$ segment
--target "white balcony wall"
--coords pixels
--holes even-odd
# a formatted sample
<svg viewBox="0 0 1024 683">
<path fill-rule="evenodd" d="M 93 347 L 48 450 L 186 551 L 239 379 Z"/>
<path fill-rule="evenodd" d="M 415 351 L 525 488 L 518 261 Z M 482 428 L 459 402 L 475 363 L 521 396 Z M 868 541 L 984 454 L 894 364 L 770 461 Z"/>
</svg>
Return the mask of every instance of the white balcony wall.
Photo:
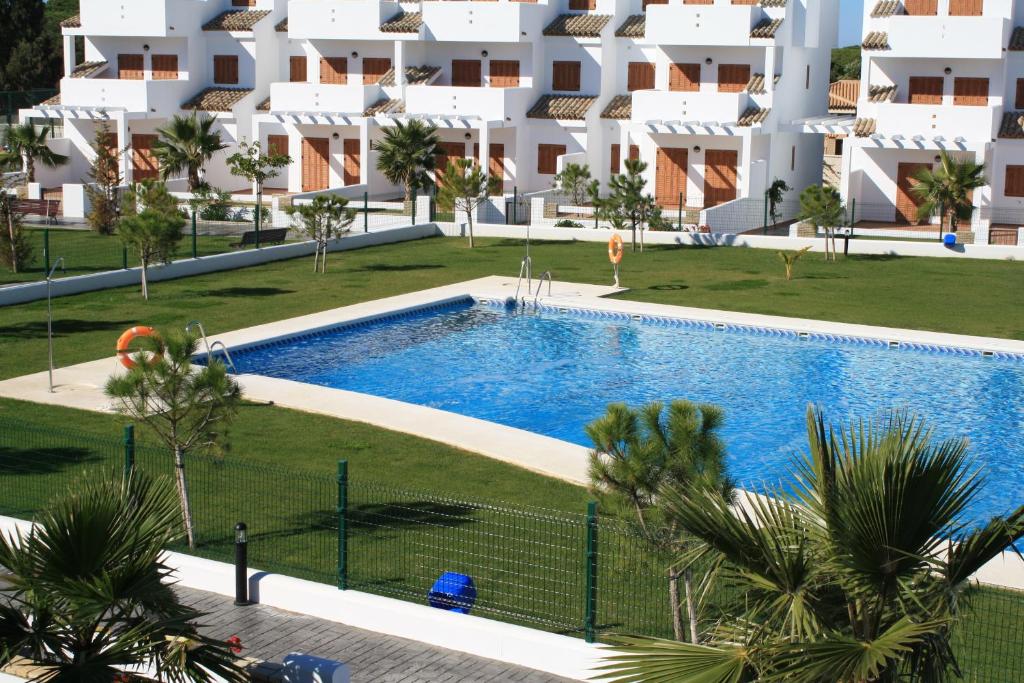
<svg viewBox="0 0 1024 683">
<path fill-rule="evenodd" d="M 364 86 L 360 84 L 340 85 L 326 85 L 310 83 L 273 83 L 270 88 L 272 111 L 309 112 L 360 114 L 371 104 L 377 101 L 382 95 L 382 88 L 377 84 Z"/>
<path fill-rule="evenodd" d="M 888 136 L 903 135 L 909 143 L 916 134 L 930 140 L 938 136 L 944 137 L 950 142 L 957 138 L 988 141 L 996 136 L 1000 107 L 929 105 L 886 103 L 877 105 L 877 133 Z"/>
<path fill-rule="evenodd" d="M 230 4 L 203 0 L 80 0 L 81 33 L 88 35 L 157 37 L 162 36 L 187 36 L 196 32 L 203 23 L 222 11 L 229 8 Z"/>
<path fill-rule="evenodd" d="M 104 79 L 83 79 L 63 78 L 61 82 L 61 105 L 66 106 L 76 106 L 99 109 L 122 110 L 129 112 L 153 114 L 157 113 L 164 117 L 180 110 L 181 103 L 191 95 L 188 81 L 160 81 Z"/>
<path fill-rule="evenodd" d="M 707 93 L 652 91 L 637 91 L 633 93 L 632 108 L 632 121 L 643 123 L 648 121 L 713 122 L 726 123 L 735 122 L 746 107 L 749 97 L 746 93 Z"/>
<path fill-rule="evenodd" d="M 401 6 L 396 2 L 372 0 L 293 0 L 289 5 L 289 37 L 295 39 L 333 39 L 364 40 L 383 39 L 392 40 L 401 39 L 413 34 L 382 33 L 379 28 L 382 23 L 402 11 Z"/>
<path fill-rule="evenodd" d="M 704 45 L 731 46 L 765 44 L 765 40 L 751 41 L 750 30 L 762 15 L 762 9 L 758 6 L 724 4 L 720 1 L 714 5 L 684 5 L 680 4 L 658 5 L 649 5 L 646 10 L 646 42 L 667 45 L 683 45 L 699 43 Z"/>
<path fill-rule="evenodd" d="M 410 114 L 422 114 L 448 116 L 479 116 L 482 120 L 497 121 L 504 121 L 507 116 L 515 120 L 524 116 L 531 101 L 532 91 L 528 88 L 484 88 L 421 85 L 406 87 L 406 112 Z"/>
<path fill-rule="evenodd" d="M 529 3 L 501 0 L 486 2 L 472 0 L 462 1 L 427 0 L 422 3 L 422 14 L 426 38 L 439 41 L 462 42 L 522 42 L 540 39 L 542 30 L 547 21 L 555 16 L 554 8 L 545 3 Z"/>
<path fill-rule="evenodd" d="M 85 61 L 107 61 L 108 65 L 106 70 L 93 78 L 116 79 L 118 75 L 118 54 L 140 54 L 144 56 L 145 75 L 147 79 L 152 77 L 152 55 L 176 55 L 178 59 L 178 79 L 188 80 L 192 76 L 191 72 L 192 66 L 190 62 L 189 42 L 185 37 L 169 38 L 116 37 L 98 36 L 85 38 Z"/>
<path fill-rule="evenodd" d="M 1002 59 L 1012 26 L 1007 18 L 997 16 L 959 17 L 940 16 L 893 16 L 888 19 L 887 26 L 890 49 L 884 52 L 884 57 L 918 57 L 956 59 Z"/>
</svg>

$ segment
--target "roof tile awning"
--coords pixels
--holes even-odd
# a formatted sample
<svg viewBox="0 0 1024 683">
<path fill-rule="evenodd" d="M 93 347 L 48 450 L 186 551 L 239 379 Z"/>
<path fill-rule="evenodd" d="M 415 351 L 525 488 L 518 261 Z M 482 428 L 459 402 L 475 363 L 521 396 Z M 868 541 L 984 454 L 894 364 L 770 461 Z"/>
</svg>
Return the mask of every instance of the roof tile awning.
<svg viewBox="0 0 1024 683">
<path fill-rule="evenodd" d="M 748 107 L 741 115 L 737 121 L 737 126 L 748 127 L 758 124 L 763 123 L 771 112 L 771 108 Z"/>
<path fill-rule="evenodd" d="M 62 20 L 59 24 L 61 28 L 81 28 L 81 21 L 79 13 Z"/>
<path fill-rule="evenodd" d="M 227 10 L 202 26 L 202 30 L 209 31 L 247 32 L 253 30 L 256 24 L 264 18 L 270 15 L 270 10 Z"/>
<path fill-rule="evenodd" d="M 53 106 L 61 104 L 61 97 L 59 93 L 58 93 L 42 101 L 38 106 L 43 106 L 48 105 Z"/>
<path fill-rule="evenodd" d="M 766 93 L 765 82 L 765 74 L 753 73 L 750 78 L 744 89 L 747 93 L 754 94 L 762 94 Z"/>
<path fill-rule="evenodd" d="M 1013 51 L 1024 51 L 1024 27 L 1014 27 L 1008 46 L 1008 50 Z"/>
<path fill-rule="evenodd" d="M 268 95 L 268 97 L 258 104 L 256 108 L 259 111 L 271 111 L 271 99 Z"/>
<path fill-rule="evenodd" d="M 418 12 L 408 12 L 402 11 L 392 17 L 380 25 L 380 31 L 386 33 L 418 33 L 422 24 L 422 14 Z"/>
<path fill-rule="evenodd" d="M 405 107 L 404 102 L 400 99 L 390 99 L 385 97 L 380 99 L 365 110 L 363 115 L 369 117 L 384 114 L 396 114 L 405 112 Z"/>
<path fill-rule="evenodd" d="M 897 86 L 893 85 L 882 86 L 882 85 L 870 86 L 868 97 L 869 101 L 873 103 L 892 102 L 896 99 Z"/>
<path fill-rule="evenodd" d="M 437 66 L 409 66 L 405 68 L 405 80 L 407 85 L 422 85 L 430 83 L 441 71 L 441 67 Z M 384 86 L 393 86 L 397 85 L 395 77 L 395 70 L 392 66 L 381 77 L 377 84 Z"/>
<path fill-rule="evenodd" d="M 589 109 L 597 100 L 596 96 L 543 95 L 527 113 L 527 118 L 562 120 L 584 120 Z"/>
<path fill-rule="evenodd" d="M 828 109 L 830 113 L 855 113 L 859 97 L 860 83 L 858 80 L 850 79 L 843 79 L 830 84 L 829 93 L 829 102 Z"/>
<path fill-rule="evenodd" d="M 783 8 L 787 5 L 787 0 L 761 0 L 760 5 L 765 8 Z"/>
<path fill-rule="evenodd" d="M 867 137 L 874 134 L 876 130 L 876 120 L 872 118 L 857 118 L 854 123 L 853 130 L 855 136 L 860 137 Z"/>
<path fill-rule="evenodd" d="M 866 50 L 878 50 L 889 49 L 888 37 L 887 32 L 879 31 L 872 31 L 867 34 L 862 43 L 862 48 Z"/>
<path fill-rule="evenodd" d="M 1004 112 L 998 136 L 999 138 L 1010 139 L 1024 139 L 1024 111 L 1012 111 L 1010 112 Z"/>
<path fill-rule="evenodd" d="M 899 0 L 879 0 L 874 7 L 871 13 L 871 17 L 876 18 L 884 18 L 899 14 L 903 14 L 903 10 Z"/>
<path fill-rule="evenodd" d="M 288 33 L 288 18 L 286 17 L 275 26 L 275 31 L 279 32 Z"/>
<path fill-rule="evenodd" d="M 253 89 L 223 88 L 206 88 L 181 106 L 182 110 L 189 110 L 209 112 L 231 112 L 240 101 L 253 92 Z"/>
<path fill-rule="evenodd" d="M 750 37 L 753 39 L 773 39 L 776 33 L 784 20 L 780 18 L 771 19 L 767 18 L 757 24 L 751 31 Z"/>
<path fill-rule="evenodd" d="M 641 39 L 645 37 L 645 30 L 646 16 L 643 14 L 629 16 L 615 32 L 616 37 L 638 38 Z"/>
<path fill-rule="evenodd" d="M 69 76 L 72 78 L 88 78 L 97 74 L 104 70 L 108 63 L 107 61 L 93 61 L 89 62 L 84 62 L 76 66 Z"/>
<path fill-rule="evenodd" d="M 611 19 L 611 15 L 591 14 L 562 14 L 554 19 L 543 31 L 544 36 L 588 37 L 595 38 L 600 36 L 601 32 Z"/>
<path fill-rule="evenodd" d="M 601 118 L 605 119 L 622 120 L 627 120 L 631 118 L 632 112 L 632 96 L 628 94 L 624 95 L 617 95 L 612 98 L 601 113 Z"/>
</svg>

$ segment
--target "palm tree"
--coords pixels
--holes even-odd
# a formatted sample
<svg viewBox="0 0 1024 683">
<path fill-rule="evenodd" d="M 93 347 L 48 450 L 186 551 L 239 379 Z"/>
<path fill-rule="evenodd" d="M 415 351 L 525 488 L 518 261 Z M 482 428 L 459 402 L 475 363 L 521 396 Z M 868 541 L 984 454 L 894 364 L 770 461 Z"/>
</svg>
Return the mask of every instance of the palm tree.
<svg viewBox="0 0 1024 683">
<path fill-rule="evenodd" d="M 35 182 L 35 165 L 37 161 L 50 168 L 55 168 L 68 162 L 69 157 L 58 153 L 49 148 L 46 142 L 51 132 L 51 126 L 44 126 L 37 131 L 34 125 L 30 123 L 26 123 L 11 127 L 7 130 L 4 138 L 3 149 L 0 153 L 0 167 L 7 168 L 15 167 L 20 163 L 23 171 L 26 175 L 28 184 Z"/>
<path fill-rule="evenodd" d="M 706 642 L 699 645 L 624 637 L 625 653 L 611 658 L 604 677 L 622 681 L 725 681 L 782 680 L 794 683 L 892 683 L 903 680 L 942 683 L 958 670 L 952 637 L 969 601 L 970 576 L 1024 535 L 1024 506 L 973 528 L 965 515 L 982 482 L 968 462 L 966 441 L 956 439 L 935 443 L 923 422 L 904 413 L 892 414 L 880 423 L 855 423 L 836 434 L 815 409 L 808 408 L 809 451 L 788 486 L 770 491 L 771 497 L 746 496 L 745 505 L 735 510 L 717 493 L 685 496 L 665 493 L 684 530 L 704 543 L 681 559 L 688 564 L 700 559 L 713 561 L 712 580 L 740 588 Z"/>
<path fill-rule="evenodd" d="M 396 120 L 395 125 L 383 129 L 383 139 L 374 144 L 378 154 L 377 168 L 390 182 L 405 187 L 405 201 L 411 200 L 414 190 L 430 188 L 431 182 L 429 172 L 435 169 L 439 142 L 436 126 L 414 119 L 406 123 Z"/>
<path fill-rule="evenodd" d="M 153 145 L 152 151 L 160 165 L 161 178 L 166 181 L 173 175 L 185 172 L 187 176 L 189 191 L 194 192 L 202 185 L 201 171 L 205 163 L 211 159 L 214 153 L 228 147 L 222 141 L 219 133 L 211 131 L 216 119 L 208 117 L 199 118 L 197 112 L 187 116 L 175 115 L 169 125 L 157 130 L 161 137 Z"/>
<path fill-rule="evenodd" d="M 734 486 L 726 472 L 724 444 L 717 433 L 724 421 L 724 413 L 719 407 L 708 404 L 697 405 L 688 401 L 673 401 L 666 412 L 662 404 L 656 401 L 636 410 L 623 404 L 609 404 L 606 414 L 584 428 L 595 446 L 589 457 L 590 488 L 605 510 L 633 518 L 632 527 L 643 542 L 668 569 L 670 610 L 675 638 L 682 641 L 684 632 L 678 581 L 684 579 L 691 642 L 698 642 L 697 613 L 692 582 L 692 572 L 672 560 L 685 548 L 677 517 L 663 503 L 660 491 L 669 487 L 681 495 L 694 495 L 699 491 L 712 490 L 725 499 L 732 499 Z"/>
<path fill-rule="evenodd" d="M 985 166 L 971 161 L 958 161 L 949 157 L 945 152 L 940 151 L 940 167 L 934 171 L 930 168 L 923 169 L 914 176 L 915 184 L 910 188 L 912 193 L 922 201 L 918 209 L 918 219 L 924 221 L 937 214 L 940 218 L 940 236 L 944 225 L 948 224 L 951 232 L 956 232 L 960 220 L 970 220 L 973 208 L 972 192 L 989 184 L 984 175 Z"/>
<path fill-rule="evenodd" d="M 164 562 L 165 547 L 179 539 L 176 500 L 167 482 L 134 475 L 75 484 L 38 516 L 31 531 L 13 538 L 0 536 L 0 565 L 6 569 L 5 599 L 0 602 L 0 666 L 22 653 L 46 671 L 38 680 L 55 683 L 117 680 L 124 668 L 138 667 L 156 671 L 158 680 L 207 682 L 218 676 L 231 682 L 244 680 L 228 644 L 200 634 L 195 621 L 204 615 L 182 603 L 167 580 L 173 572 Z"/>
</svg>

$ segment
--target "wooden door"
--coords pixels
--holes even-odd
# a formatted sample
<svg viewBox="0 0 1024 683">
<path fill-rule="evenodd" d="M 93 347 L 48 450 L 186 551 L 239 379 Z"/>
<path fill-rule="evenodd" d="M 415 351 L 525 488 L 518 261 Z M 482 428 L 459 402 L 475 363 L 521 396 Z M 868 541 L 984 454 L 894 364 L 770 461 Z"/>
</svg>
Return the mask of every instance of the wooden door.
<svg viewBox="0 0 1024 683">
<path fill-rule="evenodd" d="M 744 64 L 720 64 L 718 70 L 718 91 L 734 93 L 742 92 L 746 87 L 750 79 L 750 65 Z"/>
<path fill-rule="evenodd" d="M 669 91 L 692 92 L 696 92 L 700 90 L 700 79 L 701 67 L 699 63 L 671 63 L 669 66 Z"/>
<path fill-rule="evenodd" d="M 320 84 L 347 84 L 347 75 L 348 71 L 347 58 L 343 57 L 322 57 L 320 61 Z"/>
<path fill-rule="evenodd" d="M 122 80 L 144 80 L 144 56 L 140 54 L 118 54 L 118 78 Z"/>
<path fill-rule="evenodd" d="M 154 54 L 152 57 L 152 76 L 153 80 L 177 80 L 179 77 L 178 64 L 178 56 L 175 54 Z"/>
<path fill-rule="evenodd" d="M 610 172 L 618 175 L 620 166 L 620 145 L 617 143 L 612 143 L 610 150 Z"/>
<path fill-rule="evenodd" d="M 133 134 L 131 138 L 132 150 L 133 181 L 137 182 L 143 180 L 154 180 L 159 178 L 159 164 L 151 148 L 158 138 L 157 134 Z"/>
<path fill-rule="evenodd" d="M 465 144 L 458 142 L 440 142 L 438 145 L 438 153 L 435 157 L 435 182 L 439 187 L 443 182 L 443 177 L 444 173 L 447 168 L 449 161 L 464 158 L 465 154 Z"/>
<path fill-rule="evenodd" d="M 490 143 L 488 151 L 488 174 L 502 183 L 505 177 L 504 170 L 504 145 L 500 143 Z M 499 192 L 501 187 L 499 183 Z"/>
<path fill-rule="evenodd" d="M 214 55 L 214 84 L 234 85 L 239 83 L 239 62 L 237 55 Z"/>
<path fill-rule="evenodd" d="M 343 168 L 344 186 L 360 184 L 361 150 L 360 141 L 357 137 L 356 139 L 345 139 L 343 142 Z"/>
<path fill-rule="evenodd" d="M 949 16 L 982 16 L 984 0 L 950 0 L 949 11 Z"/>
<path fill-rule="evenodd" d="M 912 178 L 923 169 L 931 168 L 927 163 L 898 163 L 896 197 L 895 201 L 896 209 L 896 222 L 901 223 L 915 225 L 920 223 L 917 217 L 917 210 L 922 201 L 910 190 L 917 182 Z"/>
<path fill-rule="evenodd" d="M 267 154 L 272 156 L 281 155 L 285 156 L 289 155 L 289 135 L 267 135 Z"/>
<path fill-rule="evenodd" d="M 307 192 L 327 189 L 329 185 L 329 154 L 330 142 L 329 138 L 311 138 L 303 137 L 302 142 L 302 191 Z"/>
<path fill-rule="evenodd" d="M 989 78 L 956 77 L 954 81 L 954 105 L 959 106 L 987 106 L 989 93 Z"/>
<path fill-rule="evenodd" d="M 451 82 L 453 86 L 462 87 L 480 87 L 482 83 L 482 66 L 480 60 L 469 60 L 453 59 L 451 63 Z"/>
<path fill-rule="evenodd" d="M 943 91 L 944 87 L 944 78 L 940 77 L 917 77 L 911 76 L 909 80 L 908 102 L 912 104 L 926 104 L 931 105 L 942 104 Z"/>
<path fill-rule="evenodd" d="M 489 64 L 490 87 L 518 87 L 520 80 L 520 64 L 518 60 L 491 60 Z"/>
<path fill-rule="evenodd" d="M 1004 187 L 1004 196 L 1009 197 L 1024 197 L 1024 165 L 1007 165 L 1005 170 Z"/>
<path fill-rule="evenodd" d="M 363 58 L 363 85 L 376 84 L 391 67 L 391 58 Z"/>
<path fill-rule="evenodd" d="M 907 15 L 918 16 L 932 16 L 937 15 L 938 4 L 938 0 L 904 0 L 904 7 Z"/>
<path fill-rule="evenodd" d="M 289 82 L 296 83 L 307 82 L 307 58 L 304 56 L 291 56 L 289 59 Z"/>
<path fill-rule="evenodd" d="M 736 199 L 737 193 L 737 172 L 738 152 L 734 150 L 706 150 L 705 154 L 704 191 L 704 207 L 716 206 Z"/>
<path fill-rule="evenodd" d="M 630 92 L 637 90 L 649 90 L 654 89 L 655 75 L 655 64 L 648 62 L 628 62 L 627 81 L 627 90 Z"/>
<path fill-rule="evenodd" d="M 688 155 L 688 150 L 684 148 L 671 148 L 657 147 L 656 164 L 655 198 L 658 205 L 664 207 L 678 207 L 681 195 L 685 204 Z"/>
</svg>

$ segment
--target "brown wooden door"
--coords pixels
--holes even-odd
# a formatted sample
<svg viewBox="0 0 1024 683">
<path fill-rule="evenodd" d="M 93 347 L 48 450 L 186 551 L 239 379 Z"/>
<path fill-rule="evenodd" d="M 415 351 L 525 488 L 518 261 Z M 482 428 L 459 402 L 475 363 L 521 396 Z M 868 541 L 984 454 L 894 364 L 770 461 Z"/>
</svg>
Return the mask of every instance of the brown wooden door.
<svg viewBox="0 0 1024 683">
<path fill-rule="evenodd" d="M 303 137 L 302 142 L 302 188 L 304 192 L 323 190 L 329 188 L 329 154 L 330 142 L 329 138 L 311 138 Z"/>
<path fill-rule="evenodd" d="M 267 135 L 267 154 L 272 156 L 279 155 L 289 155 L 289 139 L 288 135 Z"/>
<path fill-rule="evenodd" d="M 153 80 L 177 80 L 179 77 L 178 64 L 178 56 L 175 54 L 154 54 L 152 57 L 152 76 Z"/>
<path fill-rule="evenodd" d="M 638 160 L 640 157 L 639 150 L 639 146 L 634 144 L 629 146 L 629 160 Z"/>
<path fill-rule="evenodd" d="M 552 64 L 552 89 L 558 91 L 567 91 L 574 92 L 580 90 L 581 82 L 581 63 L 577 61 L 554 61 Z"/>
<path fill-rule="evenodd" d="M 915 77 L 911 76 L 909 80 L 908 102 L 912 104 L 942 104 L 944 81 L 943 77 Z"/>
<path fill-rule="evenodd" d="M 617 143 L 612 143 L 610 151 L 610 172 L 618 175 L 620 166 L 620 145 Z"/>
<path fill-rule="evenodd" d="M 343 142 L 343 178 L 345 186 L 360 184 L 361 148 L 360 141 L 357 137 L 356 139 L 345 139 Z"/>
<path fill-rule="evenodd" d="M 133 134 L 131 138 L 132 150 L 133 181 L 159 179 L 159 164 L 151 148 L 158 138 L 157 134 Z"/>
<path fill-rule="evenodd" d="M 453 59 L 451 63 L 451 82 L 453 86 L 464 87 L 480 87 L 482 84 L 482 66 L 480 60 L 463 60 Z"/>
<path fill-rule="evenodd" d="M 1007 165 L 1005 170 L 1004 189 L 1004 196 L 1009 197 L 1024 197 L 1024 165 Z"/>
<path fill-rule="evenodd" d="M 627 79 L 627 90 L 630 92 L 637 90 L 649 90 L 654 89 L 655 75 L 655 64 L 648 62 L 628 62 Z"/>
<path fill-rule="evenodd" d="M 322 57 L 320 61 L 320 84 L 347 84 L 347 75 L 348 71 L 347 58 L 343 57 Z"/>
<path fill-rule="evenodd" d="M 742 92 L 745 88 L 750 79 L 750 65 L 744 64 L 720 64 L 718 68 L 718 92 Z"/>
<path fill-rule="evenodd" d="M 669 91 L 696 92 L 700 90 L 700 77 L 701 67 L 699 63 L 671 63 L 669 66 Z"/>
<path fill-rule="evenodd" d="M 490 177 L 497 180 L 496 185 L 490 193 L 498 196 L 503 193 L 503 184 L 505 176 L 504 169 L 504 145 L 500 143 L 490 143 L 488 149 L 488 167 L 487 172 Z"/>
<path fill-rule="evenodd" d="M 458 142 L 440 142 L 437 147 L 438 153 L 435 157 L 435 183 L 439 186 L 443 184 L 443 177 L 449 162 L 458 159 L 464 158 L 465 154 L 465 144 Z"/>
<path fill-rule="evenodd" d="M 738 152 L 734 150 L 706 150 L 705 155 L 704 190 L 704 207 L 716 206 L 736 199 L 737 193 L 737 172 Z"/>
<path fill-rule="evenodd" d="M 520 80 L 520 64 L 518 60 L 491 60 L 489 64 L 490 87 L 518 87 Z"/>
<path fill-rule="evenodd" d="M 377 83 L 381 78 L 391 67 L 391 58 L 364 58 L 362 63 L 363 67 L 363 85 Z"/>
<path fill-rule="evenodd" d="M 989 84 L 989 78 L 982 78 L 957 77 L 954 81 L 954 105 L 959 106 L 988 106 Z"/>
<path fill-rule="evenodd" d="M 688 150 L 684 148 L 671 148 L 659 147 L 657 149 L 656 162 L 655 197 L 657 204 L 663 207 L 678 207 L 681 195 L 685 204 L 688 155 Z"/>
<path fill-rule="evenodd" d="M 912 178 L 922 170 L 929 168 L 929 164 L 919 163 L 898 163 L 896 198 L 896 222 L 901 223 L 915 225 L 920 223 L 917 217 L 917 210 L 922 201 L 910 190 L 917 182 Z"/>
<path fill-rule="evenodd" d="M 140 54 L 118 54 L 118 78 L 122 80 L 144 80 L 144 56 Z"/>
<path fill-rule="evenodd" d="M 307 58 L 304 56 L 291 56 L 289 59 L 289 82 L 298 83 L 307 82 Z"/>
<path fill-rule="evenodd" d="M 214 55 L 214 84 L 234 85 L 239 83 L 239 61 L 237 55 Z"/>
<path fill-rule="evenodd" d="M 949 11 L 949 16 L 982 16 L 984 0 L 950 0 Z"/>
<path fill-rule="evenodd" d="M 937 15 L 937 10 L 938 0 L 904 0 L 904 7 L 907 15 L 918 16 L 932 16 Z"/>
</svg>

